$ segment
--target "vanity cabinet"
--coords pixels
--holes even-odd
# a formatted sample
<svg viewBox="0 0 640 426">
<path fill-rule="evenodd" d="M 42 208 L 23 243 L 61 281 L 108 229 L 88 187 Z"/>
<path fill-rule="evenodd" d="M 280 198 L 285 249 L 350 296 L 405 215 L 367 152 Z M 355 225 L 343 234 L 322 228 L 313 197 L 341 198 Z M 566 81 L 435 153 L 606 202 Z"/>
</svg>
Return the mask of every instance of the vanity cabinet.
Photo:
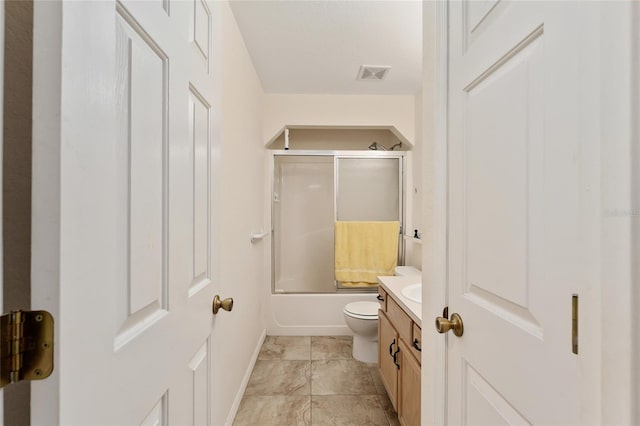
<svg viewBox="0 0 640 426">
<path fill-rule="evenodd" d="M 420 363 L 421 341 L 421 329 L 404 311 L 393 298 L 384 293 L 385 302 L 379 312 L 379 350 L 378 359 L 381 378 L 393 406 L 398 413 L 398 418 L 401 424 L 405 426 L 420 425 L 421 383 L 421 367 Z"/>
</svg>

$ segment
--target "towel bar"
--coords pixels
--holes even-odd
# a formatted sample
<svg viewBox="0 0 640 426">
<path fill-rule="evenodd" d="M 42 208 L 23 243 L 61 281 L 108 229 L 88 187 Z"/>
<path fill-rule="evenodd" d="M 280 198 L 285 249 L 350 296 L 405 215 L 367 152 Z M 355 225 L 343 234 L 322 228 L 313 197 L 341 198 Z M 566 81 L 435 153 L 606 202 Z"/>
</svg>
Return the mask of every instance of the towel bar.
<svg viewBox="0 0 640 426">
<path fill-rule="evenodd" d="M 269 232 L 263 232 L 259 233 L 252 233 L 250 236 L 250 242 L 253 244 L 261 240 L 271 233 Z"/>
</svg>

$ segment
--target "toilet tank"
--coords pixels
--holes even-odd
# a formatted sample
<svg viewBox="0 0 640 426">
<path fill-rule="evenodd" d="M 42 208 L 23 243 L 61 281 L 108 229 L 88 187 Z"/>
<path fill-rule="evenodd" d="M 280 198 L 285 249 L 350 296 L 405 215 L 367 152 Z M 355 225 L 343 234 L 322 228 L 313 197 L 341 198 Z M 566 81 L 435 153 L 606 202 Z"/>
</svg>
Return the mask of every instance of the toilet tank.
<svg viewBox="0 0 640 426">
<path fill-rule="evenodd" d="M 421 271 L 418 269 L 414 267 L 410 266 L 396 266 L 395 269 L 395 275 L 398 276 L 421 276 Z"/>
</svg>

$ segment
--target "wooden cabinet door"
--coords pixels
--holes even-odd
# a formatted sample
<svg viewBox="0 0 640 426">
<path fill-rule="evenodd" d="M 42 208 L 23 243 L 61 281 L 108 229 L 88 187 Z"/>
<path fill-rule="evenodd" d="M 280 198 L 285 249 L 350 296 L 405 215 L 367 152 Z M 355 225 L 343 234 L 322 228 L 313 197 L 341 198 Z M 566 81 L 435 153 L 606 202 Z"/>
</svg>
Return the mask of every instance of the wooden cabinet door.
<svg viewBox="0 0 640 426">
<path fill-rule="evenodd" d="M 397 404 L 398 382 L 397 378 L 398 374 L 398 368 L 394 361 L 393 355 L 398 349 L 399 338 L 397 333 L 383 311 L 379 311 L 379 357 L 378 359 L 380 372 L 383 383 L 394 408 L 397 410 L 398 406 Z"/>
<path fill-rule="evenodd" d="M 400 366 L 398 373 L 398 405 L 397 410 L 400 423 L 405 426 L 415 426 L 420 425 L 421 397 L 421 366 L 411 353 L 411 350 L 402 339 L 400 342 L 400 352 L 398 355 Z"/>
</svg>

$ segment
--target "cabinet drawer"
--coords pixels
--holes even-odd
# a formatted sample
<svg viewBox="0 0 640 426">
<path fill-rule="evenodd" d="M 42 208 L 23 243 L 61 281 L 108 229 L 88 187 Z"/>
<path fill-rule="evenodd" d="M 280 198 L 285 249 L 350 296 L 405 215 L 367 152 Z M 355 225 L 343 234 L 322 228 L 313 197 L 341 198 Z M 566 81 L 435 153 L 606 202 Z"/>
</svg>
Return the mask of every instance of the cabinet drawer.
<svg viewBox="0 0 640 426">
<path fill-rule="evenodd" d="M 413 323 L 413 330 L 411 344 L 411 352 L 415 357 L 419 364 L 421 363 L 421 351 L 422 347 L 421 332 L 421 328 L 417 324 Z"/>
<path fill-rule="evenodd" d="M 378 298 L 377 298 L 380 304 L 380 309 L 385 312 L 387 311 L 387 300 L 388 296 L 384 289 L 380 286 L 378 292 Z"/>
<path fill-rule="evenodd" d="M 394 298 L 387 297 L 387 316 L 397 331 L 401 338 L 407 342 L 411 342 L 412 334 L 412 329 L 413 323 L 411 319 L 393 299 Z"/>
</svg>

